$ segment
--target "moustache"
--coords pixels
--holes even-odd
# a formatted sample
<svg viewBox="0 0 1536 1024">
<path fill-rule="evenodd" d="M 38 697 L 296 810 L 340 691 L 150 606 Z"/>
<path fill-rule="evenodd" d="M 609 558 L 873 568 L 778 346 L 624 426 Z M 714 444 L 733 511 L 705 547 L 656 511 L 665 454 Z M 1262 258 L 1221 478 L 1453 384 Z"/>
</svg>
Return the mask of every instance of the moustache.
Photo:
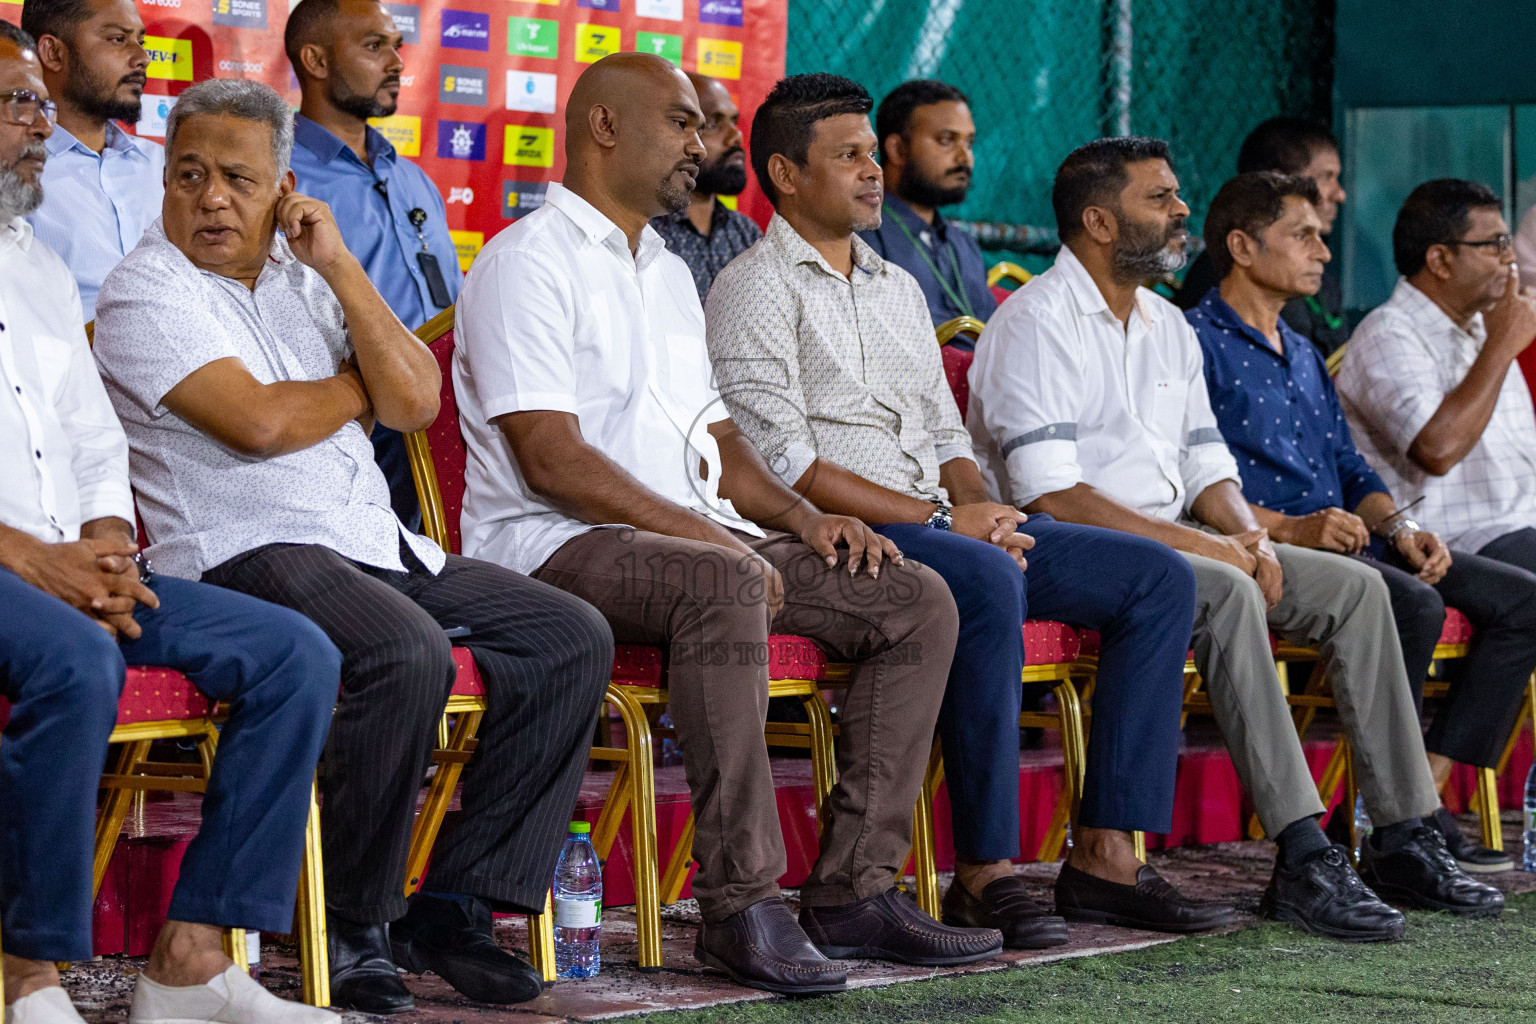
<svg viewBox="0 0 1536 1024">
<path fill-rule="evenodd" d="M 26 159 L 33 159 L 46 161 L 47 155 L 46 145 L 42 142 L 36 141 L 25 146 L 18 155 L 16 162 Z"/>
<path fill-rule="evenodd" d="M 142 87 L 147 84 L 147 74 L 140 72 L 124 76 L 120 81 L 120 85 L 136 85 Z"/>
</svg>

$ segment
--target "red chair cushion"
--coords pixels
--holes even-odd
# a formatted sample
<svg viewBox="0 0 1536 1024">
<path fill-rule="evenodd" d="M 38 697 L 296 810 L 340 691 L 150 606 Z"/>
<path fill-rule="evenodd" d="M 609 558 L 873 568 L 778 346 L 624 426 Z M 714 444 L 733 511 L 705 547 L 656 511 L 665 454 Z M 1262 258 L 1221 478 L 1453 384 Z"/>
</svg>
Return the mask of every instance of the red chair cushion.
<svg viewBox="0 0 1536 1024">
<path fill-rule="evenodd" d="M 461 553 L 460 519 L 465 491 L 466 448 L 460 431 L 451 373 L 455 331 L 451 329 L 429 346 L 441 369 L 440 412 L 425 432 L 431 447 L 432 458 L 443 505 L 451 552 Z"/>
<path fill-rule="evenodd" d="M 486 690 L 481 675 L 469 649 L 464 647 L 453 646 L 451 653 L 458 671 L 451 692 L 455 696 L 485 696 Z"/>
<path fill-rule="evenodd" d="M 200 692 L 186 676 L 179 672 L 164 668 L 129 667 L 118 711 L 117 724 L 124 725 L 138 722 L 185 720 L 205 716 L 213 710 L 214 702 Z"/>
<path fill-rule="evenodd" d="M 1098 656 L 1101 648 L 1101 638 L 1099 632 L 1092 630 L 1078 630 L 1081 640 L 1080 656 Z M 1277 653 L 1279 642 L 1277 637 L 1272 632 L 1269 636 L 1272 656 Z M 1188 657 L 1192 658 L 1194 653 L 1190 650 Z"/>
<path fill-rule="evenodd" d="M 1070 663 L 1079 656 L 1082 643 L 1077 631 L 1063 623 L 1049 620 L 1028 620 L 1023 625 L 1026 666 Z"/>
<path fill-rule="evenodd" d="M 819 680 L 824 677 L 827 664 L 826 656 L 810 639 L 789 635 L 771 635 L 768 647 L 769 679 L 802 679 Z M 613 682 L 634 686 L 657 687 L 663 686 L 663 650 L 654 646 L 616 644 Z M 732 658 L 740 656 L 736 650 L 727 648 L 724 656 Z"/>
<path fill-rule="evenodd" d="M 1444 626 L 1439 642 L 1441 644 L 1465 644 L 1471 641 L 1474 633 L 1474 629 L 1471 623 L 1463 613 L 1454 607 L 1447 606 Z"/>
<path fill-rule="evenodd" d="M 967 374 L 974 359 L 974 352 L 951 345 L 945 345 L 940 348 L 945 375 L 950 389 L 955 399 L 960 416 L 963 420 L 967 411 L 969 394 Z"/>
<path fill-rule="evenodd" d="M 995 284 L 990 286 L 990 290 L 997 303 L 1000 305 L 1012 294 L 1012 290 L 1000 284 Z"/>
</svg>

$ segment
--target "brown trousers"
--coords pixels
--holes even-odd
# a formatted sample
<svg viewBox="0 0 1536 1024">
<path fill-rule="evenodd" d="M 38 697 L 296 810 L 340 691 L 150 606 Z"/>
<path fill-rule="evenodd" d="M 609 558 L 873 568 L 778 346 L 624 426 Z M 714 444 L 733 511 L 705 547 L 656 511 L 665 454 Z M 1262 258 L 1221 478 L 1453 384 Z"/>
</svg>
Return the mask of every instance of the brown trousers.
<svg viewBox="0 0 1536 1024">
<path fill-rule="evenodd" d="M 802 890 L 803 905 L 839 905 L 889 889 L 910 847 L 912 808 L 919 792 L 958 632 L 956 607 L 945 583 L 931 570 L 912 561 L 900 568 L 887 563 L 877 580 L 848 576 L 845 559 L 832 569 L 797 537 L 775 532 L 760 540 L 737 534 L 781 573 L 787 602 L 771 624 L 757 574 L 730 552 L 712 545 L 629 529 L 603 527 L 568 541 L 533 576 L 593 603 L 610 622 L 616 642 L 663 646 L 668 652 L 669 705 L 682 753 L 696 821 L 694 892 L 706 921 L 716 922 L 779 892 L 777 880 L 787 868 L 764 732 L 768 702 L 767 639 L 770 633 L 805 635 L 835 660 L 857 663 L 840 715 L 839 778 L 826 807 L 818 860 Z"/>
</svg>

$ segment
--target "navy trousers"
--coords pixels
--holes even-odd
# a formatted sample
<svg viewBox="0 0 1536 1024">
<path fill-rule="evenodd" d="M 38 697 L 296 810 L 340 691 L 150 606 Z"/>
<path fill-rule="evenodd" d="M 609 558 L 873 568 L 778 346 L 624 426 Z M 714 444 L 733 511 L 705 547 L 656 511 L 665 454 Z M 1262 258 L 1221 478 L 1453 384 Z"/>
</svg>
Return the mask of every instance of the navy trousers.
<svg viewBox="0 0 1536 1024">
<path fill-rule="evenodd" d="M 1180 730 L 1183 673 L 1194 615 L 1195 580 L 1186 560 L 1163 544 L 1123 533 L 1062 522 L 1038 514 L 1021 528 L 1036 540 L 1024 573 L 1005 551 L 985 542 L 911 523 L 877 527 L 908 556 L 934 569 L 948 584 L 959 610 L 959 639 L 939 719 L 957 855 L 968 861 L 1011 859 L 1020 855 L 1018 791 L 1021 673 L 1024 662 L 1022 623 L 1026 618 L 1049 619 L 1100 631 L 1102 642 L 1079 822 L 1092 828 L 1168 832 L 1171 824 Z"/>
<path fill-rule="evenodd" d="M 184 856 L 168 914 L 171 920 L 283 932 L 291 928 L 311 786 L 339 687 L 341 655 L 316 625 L 297 613 L 221 588 L 163 576 L 151 583 L 161 606 L 134 614 L 143 636 L 120 644 L 84 614 L 0 568 L 0 691 L 13 706 L 0 743 L 0 938 L 8 954 L 39 960 L 82 960 L 91 958 L 92 850 L 97 792 L 127 665 L 164 666 L 184 672 L 206 695 L 231 704 L 202 806 L 202 826 Z"/>
</svg>

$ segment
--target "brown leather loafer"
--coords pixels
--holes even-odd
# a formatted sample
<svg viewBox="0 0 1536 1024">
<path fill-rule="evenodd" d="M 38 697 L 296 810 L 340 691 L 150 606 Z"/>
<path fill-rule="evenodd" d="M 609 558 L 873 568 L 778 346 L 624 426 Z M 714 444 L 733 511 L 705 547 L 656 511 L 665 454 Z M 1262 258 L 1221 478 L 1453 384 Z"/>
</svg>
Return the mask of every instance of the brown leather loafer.
<svg viewBox="0 0 1536 1024">
<path fill-rule="evenodd" d="M 774 896 L 759 901 L 716 924 L 701 924 L 694 955 L 704 967 L 722 972 L 741 985 L 782 994 L 799 995 L 840 991 L 846 987 L 846 972 L 823 956 L 806 936 L 782 898 Z"/>
<path fill-rule="evenodd" d="M 995 928 L 1003 934 L 1005 947 L 1016 949 L 1038 949 L 1058 946 L 1069 941 L 1066 921 L 1032 899 L 1022 879 L 1015 877 L 995 879 L 983 889 L 980 899 L 973 895 L 956 879 L 943 896 L 941 915 L 944 925 Z"/>
<path fill-rule="evenodd" d="M 1098 878 L 1063 863 L 1055 887 L 1056 910 L 1068 921 L 1100 923 L 1147 930 L 1175 933 L 1194 933 L 1221 927 L 1235 922 L 1235 908 L 1228 904 L 1192 900 L 1182 895 L 1148 864 L 1139 868 L 1136 885 L 1126 885 Z"/>
<path fill-rule="evenodd" d="M 1003 935 L 994 928 L 956 928 L 935 921 L 918 907 L 909 895 L 894 886 L 883 893 L 844 905 L 801 908 L 800 923 L 812 942 L 826 956 L 833 959 L 866 958 L 920 966 L 945 966 L 969 963 L 996 955 L 1003 947 Z"/>
</svg>

